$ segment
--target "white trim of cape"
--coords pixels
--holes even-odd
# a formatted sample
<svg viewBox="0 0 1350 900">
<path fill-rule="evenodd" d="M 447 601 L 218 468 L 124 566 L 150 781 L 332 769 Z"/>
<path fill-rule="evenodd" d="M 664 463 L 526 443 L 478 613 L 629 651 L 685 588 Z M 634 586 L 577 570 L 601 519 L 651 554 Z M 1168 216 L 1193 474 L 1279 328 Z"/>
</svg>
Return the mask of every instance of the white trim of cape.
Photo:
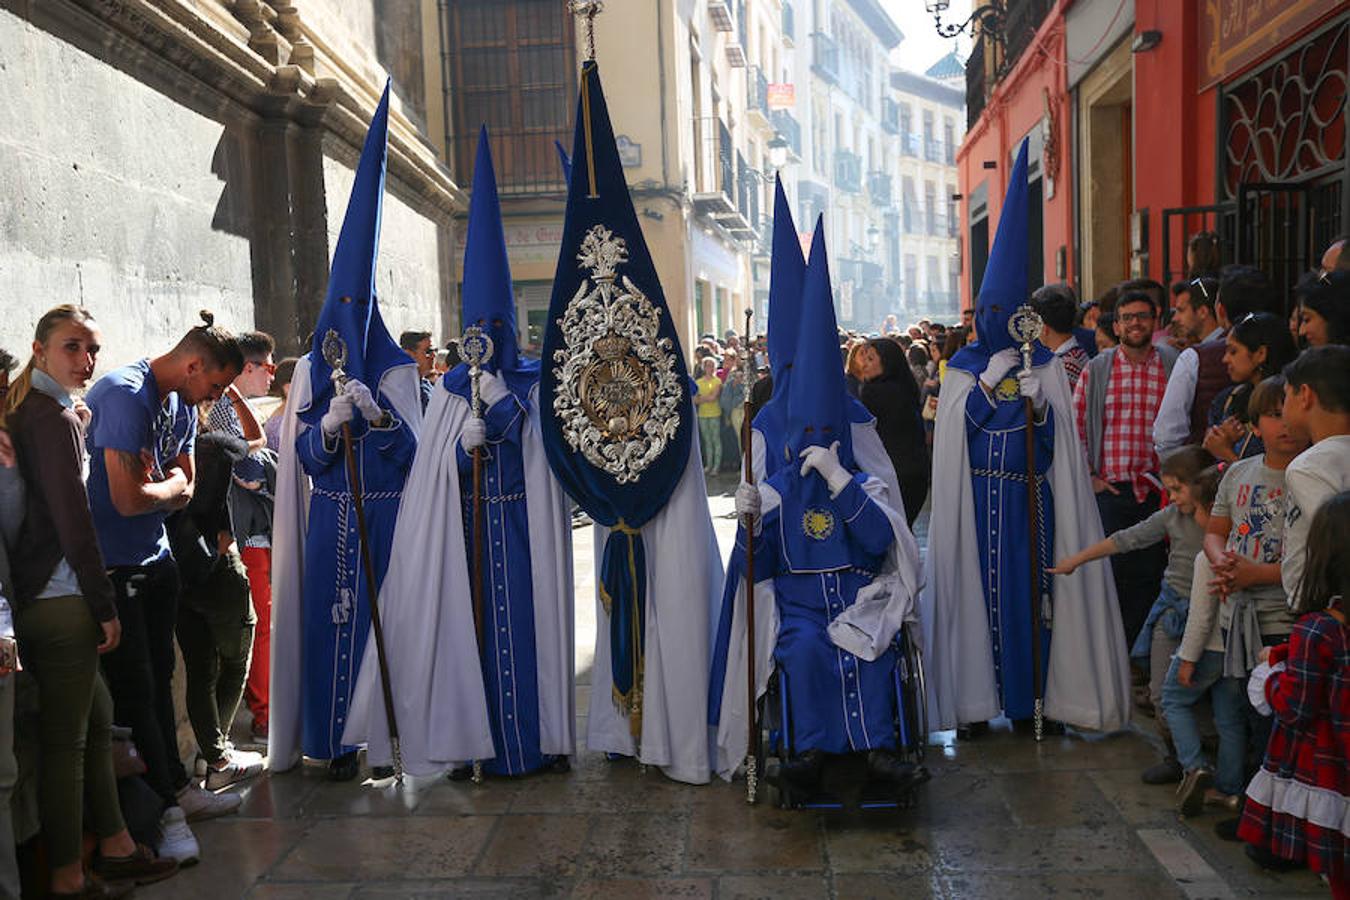
<svg viewBox="0 0 1350 900">
<path fill-rule="evenodd" d="M 977 382 L 974 374 L 948 366 L 940 396 L 934 436 L 933 488 L 945 495 L 933 505 L 928 537 L 927 586 L 920 598 L 920 616 L 925 632 L 925 667 L 930 729 L 944 730 L 997 717 L 1000 711 L 985 598 L 976 559 L 978 554 L 965 415 L 966 398 Z M 1125 727 L 1131 707 L 1128 655 L 1109 561 L 1091 561 L 1069 576 L 1054 576 L 1053 627 L 1044 706 L 1048 718 L 1086 729 L 1109 732 Z M 1054 559 L 1063 559 L 1103 538 L 1100 518 L 1077 432 L 1066 376 L 1058 356 L 1037 370 L 1055 421 L 1054 461 L 1049 472 L 1055 512 Z"/>
<path fill-rule="evenodd" d="M 637 756 L 641 763 L 658 766 L 671 780 L 699 784 L 710 781 L 708 711 L 709 611 L 719 602 L 724 570 L 710 514 L 698 440 L 695 429 L 684 474 L 662 511 L 641 528 L 646 551 L 647 587 L 644 678 L 640 748 L 635 748 L 627 717 L 621 716 L 613 701 L 608 618 L 596 590 L 596 642 L 588 720 L 587 747 L 593 751 Z M 598 573 L 609 528 L 594 525 L 595 567 Z"/>
<path fill-rule="evenodd" d="M 272 541 L 272 605 L 270 661 L 268 767 L 275 771 L 285 771 L 300 762 L 301 750 L 303 659 L 302 651 L 304 553 L 310 486 L 295 449 L 297 438 L 307 426 L 298 419 L 297 412 L 311 405 L 308 353 L 297 362 L 283 416 L 280 441 Z M 416 366 L 411 362 L 386 369 L 375 393 L 383 393 L 402 422 L 416 437 L 420 432 L 422 416 Z"/>
</svg>

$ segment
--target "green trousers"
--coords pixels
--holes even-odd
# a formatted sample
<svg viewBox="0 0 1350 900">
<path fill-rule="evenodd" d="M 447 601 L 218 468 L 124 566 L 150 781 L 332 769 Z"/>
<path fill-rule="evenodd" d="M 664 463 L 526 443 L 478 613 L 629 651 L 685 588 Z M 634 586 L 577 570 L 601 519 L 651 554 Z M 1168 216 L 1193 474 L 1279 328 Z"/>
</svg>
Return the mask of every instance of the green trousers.
<svg viewBox="0 0 1350 900">
<path fill-rule="evenodd" d="M 232 552 L 218 558 L 207 581 L 199 584 L 184 584 L 180 602 L 176 631 L 186 670 L 186 698 L 188 715 L 202 756 L 210 763 L 218 762 L 226 756 L 229 731 L 242 698 L 247 677 L 255 622 L 246 570 L 238 554 Z"/>
<path fill-rule="evenodd" d="M 102 633 L 82 596 L 66 596 L 38 599 L 15 611 L 15 624 L 21 661 L 38 686 L 40 701 L 39 727 L 42 756 L 39 786 L 39 813 L 50 862 L 54 869 L 80 860 L 86 798 L 91 819 L 90 826 L 98 838 L 107 838 L 124 830 L 111 751 L 112 699 L 99 672 L 98 644 Z"/>
</svg>

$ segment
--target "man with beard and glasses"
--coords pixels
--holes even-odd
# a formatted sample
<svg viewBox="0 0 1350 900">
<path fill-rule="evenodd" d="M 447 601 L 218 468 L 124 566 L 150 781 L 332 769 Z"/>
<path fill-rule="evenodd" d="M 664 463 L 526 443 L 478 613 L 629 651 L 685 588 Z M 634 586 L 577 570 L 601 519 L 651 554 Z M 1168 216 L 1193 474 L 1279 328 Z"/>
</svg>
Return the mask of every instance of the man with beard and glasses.
<svg viewBox="0 0 1350 900">
<path fill-rule="evenodd" d="M 1160 508 L 1162 489 L 1158 473 L 1160 460 L 1154 448 L 1152 427 L 1178 352 L 1169 346 L 1151 343 L 1157 317 L 1157 305 L 1150 292 L 1133 290 L 1123 293 L 1115 305 L 1115 332 L 1121 344 L 1102 352 L 1083 370 L 1073 396 L 1079 436 L 1084 447 L 1104 530 L 1109 534 L 1133 526 Z M 1127 643 L 1132 645 L 1147 616 L 1165 565 L 1165 551 L 1160 545 L 1113 557 L 1112 565 Z"/>
</svg>

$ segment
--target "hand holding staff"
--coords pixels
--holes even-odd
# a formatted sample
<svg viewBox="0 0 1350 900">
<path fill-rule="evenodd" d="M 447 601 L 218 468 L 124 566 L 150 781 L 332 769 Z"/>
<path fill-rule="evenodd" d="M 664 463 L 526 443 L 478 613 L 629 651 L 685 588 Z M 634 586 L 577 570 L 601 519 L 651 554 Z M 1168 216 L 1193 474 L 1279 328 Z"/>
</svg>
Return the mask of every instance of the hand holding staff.
<svg viewBox="0 0 1350 900">
<path fill-rule="evenodd" d="M 363 498 L 350 425 L 346 421 L 341 426 L 349 488 L 357 522 L 362 568 L 365 577 L 371 612 L 371 619 L 381 680 L 381 685 L 396 781 L 402 785 L 404 775 L 399 734 L 396 718 L 381 619 L 378 606 L 378 593 L 364 512 Z M 322 355 L 332 369 L 332 376 L 336 390 L 340 391 L 350 379 L 342 370 L 347 360 L 347 346 L 336 330 L 328 330 L 322 344 Z"/>
</svg>

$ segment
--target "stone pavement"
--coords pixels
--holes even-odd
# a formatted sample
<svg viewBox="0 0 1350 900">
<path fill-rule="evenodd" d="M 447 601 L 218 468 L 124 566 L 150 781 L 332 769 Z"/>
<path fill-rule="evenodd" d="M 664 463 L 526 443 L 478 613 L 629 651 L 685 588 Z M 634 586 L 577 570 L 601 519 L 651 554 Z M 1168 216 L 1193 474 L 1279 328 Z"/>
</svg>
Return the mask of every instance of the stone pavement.
<svg viewBox="0 0 1350 900">
<path fill-rule="evenodd" d="M 1137 773 L 1157 757 L 1143 731 L 1092 739 L 1076 736 L 1049 738 L 1042 744 L 999 728 L 979 741 L 956 743 L 950 733 L 934 734 L 927 761 L 933 776 L 913 810 L 842 814 L 787 811 L 745 804 L 743 783 L 682 786 L 626 761 L 613 763 L 583 749 L 569 774 L 473 784 L 414 778 L 401 788 L 387 782 L 330 784 L 316 768 L 260 778 L 245 788 L 241 815 L 196 825 L 204 862 L 159 885 L 137 891 L 144 898 L 323 900 L 342 898 L 720 898 L 1031 898 L 1050 897 L 1193 898 L 1326 896 L 1327 890 L 1307 871 L 1275 877 L 1248 863 L 1239 845 L 1222 843 L 1211 831 L 1218 812 L 1183 821 L 1171 810 L 1172 789 L 1142 785 Z M 578 612 L 578 712 L 586 711 L 594 617 L 589 601 Z M 711 501 L 720 538 L 731 536 L 729 485 L 718 481 Z M 577 529 L 578 582 L 589 584 L 590 529 Z"/>
</svg>

